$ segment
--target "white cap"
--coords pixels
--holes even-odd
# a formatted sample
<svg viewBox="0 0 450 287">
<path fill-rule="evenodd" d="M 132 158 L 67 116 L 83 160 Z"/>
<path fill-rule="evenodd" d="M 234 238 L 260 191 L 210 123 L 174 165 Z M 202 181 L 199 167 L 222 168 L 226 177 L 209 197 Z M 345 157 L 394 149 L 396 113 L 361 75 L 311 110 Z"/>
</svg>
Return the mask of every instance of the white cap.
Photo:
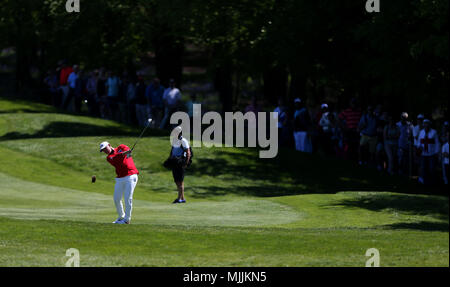
<svg viewBox="0 0 450 287">
<path fill-rule="evenodd" d="M 408 114 L 406 112 L 402 112 L 401 117 L 407 119 L 408 118 Z"/>
<path fill-rule="evenodd" d="M 294 103 L 301 103 L 301 99 L 299 98 L 295 98 L 294 101 Z"/>
<path fill-rule="evenodd" d="M 328 108 L 328 105 L 325 103 L 321 105 L 321 108 L 323 108 L 321 109 Z"/>
<path fill-rule="evenodd" d="M 105 141 L 101 143 L 100 146 L 100 152 L 110 144 L 106 141 Z"/>
</svg>

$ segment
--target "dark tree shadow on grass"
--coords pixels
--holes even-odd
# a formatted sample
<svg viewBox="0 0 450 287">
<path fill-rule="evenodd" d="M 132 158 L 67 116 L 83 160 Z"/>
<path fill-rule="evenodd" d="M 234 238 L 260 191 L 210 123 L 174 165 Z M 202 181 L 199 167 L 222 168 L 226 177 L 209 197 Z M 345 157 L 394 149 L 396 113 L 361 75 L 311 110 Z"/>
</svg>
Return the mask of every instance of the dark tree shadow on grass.
<svg viewBox="0 0 450 287">
<path fill-rule="evenodd" d="M 384 175 L 373 169 L 357 166 L 354 162 L 332 158 L 324 158 L 317 155 L 306 154 L 290 150 L 280 150 L 278 156 L 272 159 L 259 159 L 257 149 L 238 152 L 225 148 L 214 150 L 214 157 L 203 157 L 200 149 L 196 154 L 193 165 L 187 172 L 186 176 L 201 176 L 206 175 L 214 177 L 221 176 L 230 176 L 235 182 L 241 178 L 253 181 L 263 181 L 263 183 L 252 186 L 230 184 L 230 188 L 215 186 L 198 187 L 203 191 L 196 196 L 203 197 L 214 196 L 226 193 L 263 197 L 293 195 L 311 193 L 328 193 L 332 194 L 343 191 L 368 191 L 391 192 L 422 194 L 446 194 L 444 190 L 437 188 L 422 187 L 404 177 L 395 177 Z"/>
<path fill-rule="evenodd" d="M 439 196 L 429 197 L 410 195 L 411 196 L 386 194 L 378 193 L 380 194 L 366 194 L 356 198 L 342 200 L 334 204 L 334 206 L 340 206 L 361 208 L 376 212 L 388 209 L 415 215 L 428 215 L 436 219 L 447 221 L 448 226 L 449 214 L 449 204 L 448 197 L 443 197 Z"/>
<path fill-rule="evenodd" d="M 3 111 L 0 111 L 0 114 L 8 114 L 25 113 L 37 114 L 42 113 L 53 113 L 56 111 L 41 109 L 43 110 L 29 109 L 25 108 L 21 108 L 19 109 L 15 109 Z"/>
<path fill-rule="evenodd" d="M 263 186 L 256 185 L 252 186 L 234 186 L 230 187 L 216 186 L 187 186 L 186 188 L 191 192 L 191 196 L 195 198 L 210 198 L 216 196 L 223 196 L 229 194 L 233 194 L 243 196 L 268 197 L 274 197 L 292 195 L 305 194 L 312 193 L 304 189 L 296 187 L 287 187 L 281 188 L 277 186 L 273 185 L 267 185 Z"/>
<path fill-rule="evenodd" d="M 73 122 L 52 122 L 41 130 L 32 134 L 16 132 L 10 132 L 0 137 L 0 141 L 9 140 L 40 138 L 76 137 L 89 136 L 137 136 L 140 134 L 141 130 L 137 128 L 132 128 L 120 126 L 105 126 L 81 123 Z M 167 132 L 153 129 L 147 129 L 145 136 L 162 136 L 167 135 Z"/>
<path fill-rule="evenodd" d="M 397 230 L 406 229 L 414 230 L 427 231 L 449 232 L 449 224 L 445 222 L 435 222 L 419 221 L 421 222 L 407 223 L 399 223 L 388 225 L 383 225 L 382 227 L 384 228 Z"/>
</svg>

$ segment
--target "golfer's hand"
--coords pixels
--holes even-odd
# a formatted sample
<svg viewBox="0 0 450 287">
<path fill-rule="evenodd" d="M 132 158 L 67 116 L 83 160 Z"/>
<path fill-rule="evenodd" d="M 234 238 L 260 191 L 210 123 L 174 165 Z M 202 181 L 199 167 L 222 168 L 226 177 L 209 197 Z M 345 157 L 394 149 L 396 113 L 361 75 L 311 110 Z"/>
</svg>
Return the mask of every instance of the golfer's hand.
<svg viewBox="0 0 450 287">
<path fill-rule="evenodd" d="M 126 156 L 127 156 L 128 159 L 131 155 L 131 152 L 133 151 L 129 150 L 122 153 L 122 154 Z"/>
</svg>

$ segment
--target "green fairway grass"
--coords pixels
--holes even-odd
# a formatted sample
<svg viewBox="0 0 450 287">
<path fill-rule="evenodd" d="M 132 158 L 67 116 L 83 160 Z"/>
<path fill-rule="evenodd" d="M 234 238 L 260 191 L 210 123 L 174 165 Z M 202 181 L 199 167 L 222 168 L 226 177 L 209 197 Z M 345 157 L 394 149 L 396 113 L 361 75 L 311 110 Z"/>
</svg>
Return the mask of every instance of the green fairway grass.
<svg viewBox="0 0 450 287">
<path fill-rule="evenodd" d="M 141 129 L 101 119 L 66 114 L 45 105 L 0 98 L 0 142 L 3 146 L 0 161 L 0 266 L 64 266 L 68 258 L 64 254 L 69 247 L 80 250 L 80 266 L 365 266 L 367 248 L 378 248 L 381 266 L 449 266 L 449 217 L 448 196 L 443 196 L 441 190 L 423 188 L 404 178 L 383 175 L 374 170 L 358 167 L 354 163 L 281 149 L 276 159 L 259 159 L 257 149 L 218 148 L 194 148 L 194 163 L 187 171 L 185 180 L 187 204 L 171 205 L 177 194 L 171 173 L 162 166 L 170 151 L 169 132 L 149 130 L 133 151 L 133 157 L 140 174 L 134 194 L 132 225 L 111 225 L 117 217 L 113 200 L 115 171 L 98 149 L 100 142 L 107 140 L 114 146 L 121 144 L 132 146 Z M 92 174 L 97 176 L 97 183 L 91 183 Z"/>
</svg>

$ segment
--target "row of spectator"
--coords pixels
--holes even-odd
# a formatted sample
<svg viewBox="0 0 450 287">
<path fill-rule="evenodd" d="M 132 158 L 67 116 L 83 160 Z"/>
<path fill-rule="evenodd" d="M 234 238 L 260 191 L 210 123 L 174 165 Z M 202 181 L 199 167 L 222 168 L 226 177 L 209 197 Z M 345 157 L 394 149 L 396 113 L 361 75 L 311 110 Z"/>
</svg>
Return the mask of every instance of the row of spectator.
<svg viewBox="0 0 450 287">
<path fill-rule="evenodd" d="M 172 113 L 179 109 L 182 104 L 180 90 L 176 87 L 174 79 L 169 80 L 167 89 L 163 86 L 158 78 L 154 78 L 151 83 L 146 84 L 142 76 L 138 75 L 130 75 L 125 72 L 121 77 L 113 72 L 100 69 L 92 71 L 87 74 L 76 65 L 68 66 L 63 63 L 53 72 L 49 72 L 44 81 L 51 96 L 53 105 L 80 114 L 83 102 L 87 105 L 89 115 L 116 120 L 126 123 L 144 126 L 149 118 L 153 118 L 152 127 L 167 128 Z M 192 114 L 192 102 L 187 108 L 188 112 Z M 192 100 L 195 101 L 195 95 Z"/>
<path fill-rule="evenodd" d="M 431 121 L 421 114 L 417 116 L 416 124 L 411 123 L 406 112 L 401 113 L 400 119 L 396 121 L 396 116 L 388 113 L 379 105 L 375 107 L 369 106 L 364 111 L 357 107 L 355 98 L 350 101 L 349 107 L 339 112 L 331 110 L 326 102 L 321 105 L 318 112 L 314 113 L 298 97 L 294 101 L 294 108 L 291 112 L 281 99 L 274 112 L 278 112 L 279 146 L 292 147 L 299 151 L 312 153 L 318 151 L 343 158 L 357 161 L 361 165 L 373 165 L 379 170 L 387 172 L 392 175 L 396 174 L 413 176 L 417 175 L 419 183 L 432 185 L 438 182 L 436 175 L 438 171 L 442 174 L 442 182 L 448 185 L 448 121 L 443 122 L 440 133 L 433 129 Z M 53 104 L 64 109 L 80 113 L 82 102 L 87 104 L 89 114 L 130 124 L 146 125 L 148 118 L 153 118 L 152 124 L 154 128 L 167 128 L 171 114 L 179 110 L 186 110 L 192 118 L 194 103 L 198 103 L 194 93 L 186 106 L 182 107 L 181 92 L 176 86 L 174 80 L 170 80 L 166 89 L 157 77 L 147 84 L 142 76 L 125 74 L 120 77 L 113 72 L 102 69 L 92 71 L 87 74 L 77 66 L 68 66 L 64 62 L 53 72 L 49 72 L 45 80 L 48 90 L 52 96 Z M 251 102 L 243 112 L 256 112 L 260 110 L 254 97 Z"/>
<path fill-rule="evenodd" d="M 364 111 L 357 107 L 355 98 L 351 100 L 349 107 L 340 112 L 332 111 L 326 103 L 321 105 L 319 112 L 313 114 L 304 104 L 300 98 L 295 98 L 294 103 L 294 112 L 290 114 L 281 99 L 278 106 L 275 110 L 278 114 L 279 141 L 282 146 L 288 146 L 292 138 L 296 150 L 309 153 L 321 151 L 329 155 L 335 155 L 343 158 L 357 160 L 360 165 L 371 165 L 381 171 L 385 171 L 392 175 L 396 174 L 413 176 L 417 176 L 420 183 L 428 185 L 433 185 L 439 182 L 437 178 L 442 178 L 442 183 L 448 184 L 449 149 L 448 138 L 448 121 L 444 121 L 439 133 L 434 127 L 430 119 L 425 118 L 423 114 L 417 116 L 415 125 L 410 121 L 407 112 L 401 113 L 398 121 L 396 116 L 384 111 L 380 105 L 376 107 L 368 106 Z"/>
</svg>

